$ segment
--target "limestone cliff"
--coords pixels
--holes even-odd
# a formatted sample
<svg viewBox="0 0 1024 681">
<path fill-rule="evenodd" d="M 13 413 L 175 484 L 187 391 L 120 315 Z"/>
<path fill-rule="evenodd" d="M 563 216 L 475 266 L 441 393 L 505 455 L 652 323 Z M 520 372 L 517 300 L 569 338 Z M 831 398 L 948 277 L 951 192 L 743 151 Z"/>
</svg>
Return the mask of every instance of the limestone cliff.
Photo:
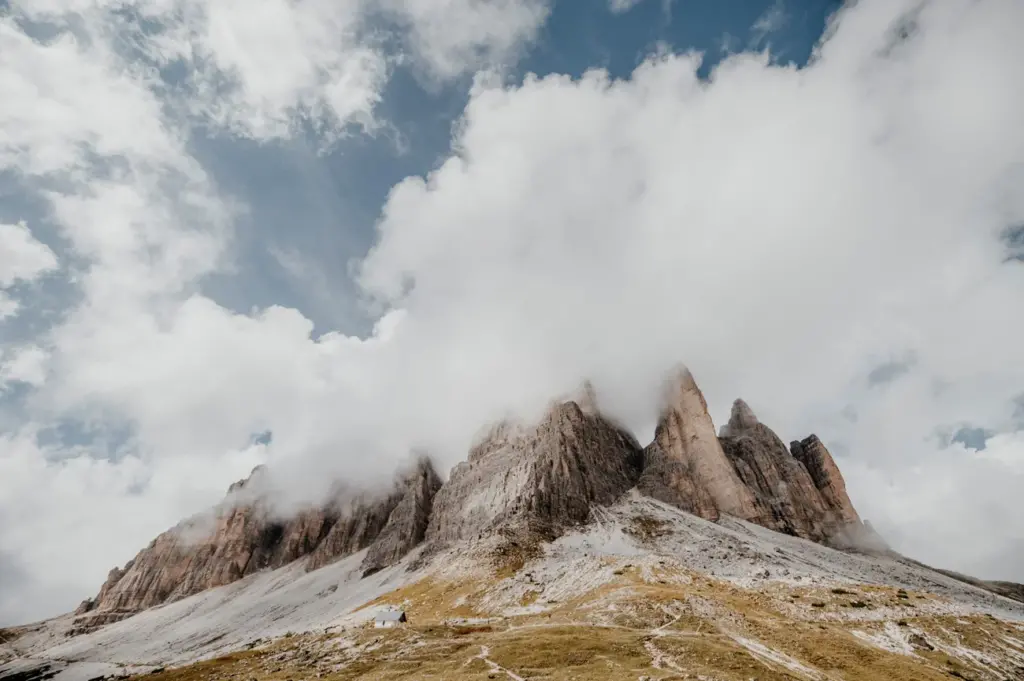
<svg viewBox="0 0 1024 681">
<path fill-rule="evenodd" d="M 607 421 L 594 411 L 585 412 L 575 401 L 568 401 L 554 406 L 540 423 L 533 427 L 503 423 L 494 428 L 484 441 L 473 448 L 467 460 L 454 467 L 447 482 L 436 495 L 427 535 L 429 541 L 441 543 L 476 538 L 499 528 L 510 529 L 528 528 L 548 535 L 557 534 L 560 529 L 585 522 L 593 505 L 609 505 L 635 484 L 640 472 L 642 452 L 634 438 Z"/>
<path fill-rule="evenodd" d="M 379 570 L 396 562 L 424 540 L 433 507 L 433 501 L 442 484 L 432 465 L 425 459 L 420 462 L 404 487 L 402 497 L 393 509 L 383 530 L 370 547 L 361 565 L 366 572 L 373 572 Z"/>
<path fill-rule="evenodd" d="M 647 495 L 708 519 L 717 520 L 722 513 L 757 522 L 761 521 L 764 512 L 751 492 L 743 483 L 724 452 L 715 432 L 705 401 L 690 372 L 685 370 L 679 372 L 669 385 L 663 410 L 653 441 L 644 451 L 644 466 L 637 490 Z"/>
<path fill-rule="evenodd" d="M 822 542 L 835 534 L 840 527 L 803 463 L 791 454 L 782 441 L 771 429 L 761 423 L 743 400 L 735 400 L 729 423 L 721 429 L 719 439 L 723 449 L 743 482 L 753 493 L 761 507 L 767 511 L 761 524 L 778 531 Z"/>
<path fill-rule="evenodd" d="M 844 480 L 831 455 L 817 436 L 813 434 L 802 440 L 792 442 L 790 448 L 794 457 L 804 465 L 836 522 L 844 524 L 860 524 L 860 519 L 847 494 Z"/>
</svg>

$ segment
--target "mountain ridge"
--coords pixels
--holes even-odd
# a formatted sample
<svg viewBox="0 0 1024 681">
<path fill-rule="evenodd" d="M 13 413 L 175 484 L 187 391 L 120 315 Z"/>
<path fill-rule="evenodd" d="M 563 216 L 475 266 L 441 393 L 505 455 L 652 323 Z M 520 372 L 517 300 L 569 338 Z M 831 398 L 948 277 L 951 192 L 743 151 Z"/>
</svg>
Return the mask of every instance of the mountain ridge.
<svg viewBox="0 0 1024 681">
<path fill-rule="evenodd" d="M 551 540 L 587 522 L 596 507 L 609 506 L 631 489 L 711 521 L 732 515 L 784 533 L 848 548 L 884 550 L 884 542 L 862 524 L 847 495 L 840 471 L 823 443 L 814 434 L 786 448 L 742 400 L 735 401 L 729 421 L 717 436 L 705 400 L 690 371 L 677 370 L 667 383 L 662 412 L 653 441 L 646 447 L 600 412 L 592 386 L 587 382 L 576 398 L 554 402 L 538 424 L 498 422 L 442 482 L 429 458 L 422 455 L 411 469 L 398 472 L 391 489 L 376 493 L 338 494 L 324 506 L 307 508 L 284 520 L 269 515 L 263 489 L 267 470 L 258 466 L 249 477 L 231 485 L 225 502 L 213 510 L 212 530 L 197 539 L 182 539 L 189 532 L 196 534 L 198 522 L 193 518 L 162 534 L 123 567 L 113 569 L 97 595 L 75 610 L 79 633 L 256 573 L 301 560 L 310 571 L 367 548 L 364 575 L 392 565 L 421 543 L 433 550 L 457 541 L 480 538 L 499 531 L 522 544 Z"/>
</svg>

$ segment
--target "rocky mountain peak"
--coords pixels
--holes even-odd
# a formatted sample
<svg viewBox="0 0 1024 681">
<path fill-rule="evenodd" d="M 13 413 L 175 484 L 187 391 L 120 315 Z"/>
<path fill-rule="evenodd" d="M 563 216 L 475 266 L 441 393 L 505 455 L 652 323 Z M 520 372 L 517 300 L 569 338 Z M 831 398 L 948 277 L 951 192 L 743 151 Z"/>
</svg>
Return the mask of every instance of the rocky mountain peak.
<svg viewBox="0 0 1024 681">
<path fill-rule="evenodd" d="M 600 413 L 597 398 L 597 394 L 592 383 L 587 379 L 581 387 L 578 395 L 573 401 L 584 413 L 594 415 Z"/>
<path fill-rule="evenodd" d="M 749 489 L 744 485 L 726 456 L 715 434 L 714 425 L 708 412 L 706 402 L 691 373 L 685 369 L 679 371 L 667 386 L 664 405 L 654 440 L 645 450 L 643 472 L 637 487 L 641 492 L 705 518 L 715 520 L 723 513 L 749 520 L 758 520 L 762 513 Z"/>
<path fill-rule="evenodd" d="M 231 484 L 226 492 L 229 498 L 233 495 L 239 494 L 243 492 L 262 492 L 267 476 L 267 467 L 261 464 L 254 467 L 248 476 Z"/>
<path fill-rule="evenodd" d="M 733 403 L 728 423 L 720 428 L 719 437 L 737 436 L 745 432 L 755 429 L 759 422 L 753 411 L 745 401 L 741 399 L 736 399 Z"/>
<path fill-rule="evenodd" d="M 803 464 L 792 456 L 781 439 L 767 426 L 759 421 L 745 401 L 739 399 L 734 402 L 729 423 L 720 430 L 719 442 L 746 487 L 751 490 L 764 513 L 761 524 L 778 531 L 819 541 L 824 540 L 836 529 L 828 519 L 828 508 Z"/>
<path fill-rule="evenodd" d="M 793 441 L 790 446 L 791 454 L 803 464 L 825 502 L 839 523 L 853 523 L 860 524 L 861 520 L 848 496 L 844 480 L 830 453 L 818 437 L 813 434 L 800 441 Z"/>
<path fill-rule="evenodd" d="M 435 499 L 426 539 L 438 543 L 477 538 L 498 528 L 535 530 L 548 535 L 558 534 L 563 528 L 579 524 L 588 519 L 592 505 L 609 505 L 634 485 L 640 471 L 641 451 L 635 439 L 595 413 L 587 413 L 573 400 L 555 404 L 538 424 L 531 426 L 506 422 L 494 427 L 486 438 L 474 447 L 469 459 L 457 465 Z"/>
<path fill-rule="evenodd" d="M 847 495 L 842 477 L 827 449 L 816 436 L 812 435 L 802 441 L 794 442 L 788 449 L 774 431 L 759 421 L 745 400 L 737 399 L 733 405 L 729 422 L 721 429 L 719 439 L 723 449 L 746 487 L 751 490 L 765 514 L 760 523 L 772 529 L 817 541 L 845 545 L 878 546 L 873 532 L 864 529 Z"/>
</svg>

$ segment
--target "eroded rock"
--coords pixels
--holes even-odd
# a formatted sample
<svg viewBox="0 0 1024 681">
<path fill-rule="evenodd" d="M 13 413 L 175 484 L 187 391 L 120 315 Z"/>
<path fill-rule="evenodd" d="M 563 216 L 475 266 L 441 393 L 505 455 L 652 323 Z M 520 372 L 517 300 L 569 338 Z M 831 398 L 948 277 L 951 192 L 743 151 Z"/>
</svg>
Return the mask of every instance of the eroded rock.
<svg viewBox="0 0 1024 681">
<path fill-rule="evenodd" d="M 722 513 L 753 521 L 759 521 L 763 513 L 751 491 L 745 486 L 726 456 L 718 439 L 703 396 L 689 371 L 682 370 L 670 384 L 654 440 L 644 451 L 644 468 L 638 484 L 639 492 L 710 520 L 717 520 Z"/>
<path fill-rule="evenodd" d="M 472 449 L 467 460 L 454 467 L 449 479 L 436 495 L 427 535 L 429 541 L 443 543 L 464 539 L 475 539 L 499 528 L 526 528 L 550 535 L 557 534 L 561 529 L 585 522 L 590 516 L 592 505 L 610 505 L 635 484 L 640 472 L 642 451 L 635 439 L 594 412 L 586 414 L 575 401 L 568 401 L 554 406 L 536 427 L 507 423 L 497 425 L 484 440 Z"/>
<path fill-rule="evenodd" d="M 836 523 L 861 525 L 861 520 L 848 496 L 843 478 L 831 455 L 817 436 L 813 434 L 802 440 L 792 442 L 790 446 L 791 454 L 804 465 L 826 505 L 830 509 Z"/>
<path fill-rule="evenodd" d="M 720 444 L 743 482 L 751 490 L 764 512 L 761 524 L 774 530 L 819 541 L 827 539 L 838 529 L 833 521 L 830 511 L 804 465 L 790 453 L 781 439 L 769 428 L 761 423 L 743 400 L 736 400 L 733 406 L 729 423 L 721 429 Z"/>
<path fill-rule="evenodd" d="M 226 501 L 210 512 L 196 516 L 160 535 L 121 569 L 113 569 L 95 599 L 88 599 L 76 611 L 75 632 L 87 631 L 162 603 L 174 601 L 207 589 L 227 584 L 264 569 L 274 569 L 308 556 L 307 569 L 314 569 L 382 541 L 381 548 L 371 551 L 372 561 L 378 568 L 395 561 L 422 539 L 430 504 L 439 481 L 429 460 L 421 459 L 411 472 L 399 473 L 391 489 L 378 492 L 346 493 L 340 488 L 325 506 L 307 508 L 285 518 L 275 514 L 260 482 L 266 473 L 258 467 L 249 478 L 231 485 Z"/>
</svg>

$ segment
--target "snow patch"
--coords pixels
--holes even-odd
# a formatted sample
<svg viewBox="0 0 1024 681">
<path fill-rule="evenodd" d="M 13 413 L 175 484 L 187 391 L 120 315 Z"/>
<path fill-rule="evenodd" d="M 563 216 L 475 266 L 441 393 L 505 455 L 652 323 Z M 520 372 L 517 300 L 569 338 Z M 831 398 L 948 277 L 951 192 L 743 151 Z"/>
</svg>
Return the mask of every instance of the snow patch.
<svg viewBox="0 0 1024 681">
<path fill-rule="evenodd" d="M 809 668 L 790 656 L 770 648 L 759 642 L 748 638 L 732 635 L 734 640 L 749 651 L 755 657 L 764 662 L 780 666 L 802 677 L 816 681 L 830 681 L 828 676 L 816 670 Z"/>
<path fill-rule="evenodd" d="M 885 623 L 882 630 L 870 632 L 859 630 L 852 631 L 854 636 L 874 646 L 887 651 L 910 656 L 917 656 L 909 640 L 910 633 L 907 627 L 900 627 L 895 623 L 890 621 Z"/>
</svg>

